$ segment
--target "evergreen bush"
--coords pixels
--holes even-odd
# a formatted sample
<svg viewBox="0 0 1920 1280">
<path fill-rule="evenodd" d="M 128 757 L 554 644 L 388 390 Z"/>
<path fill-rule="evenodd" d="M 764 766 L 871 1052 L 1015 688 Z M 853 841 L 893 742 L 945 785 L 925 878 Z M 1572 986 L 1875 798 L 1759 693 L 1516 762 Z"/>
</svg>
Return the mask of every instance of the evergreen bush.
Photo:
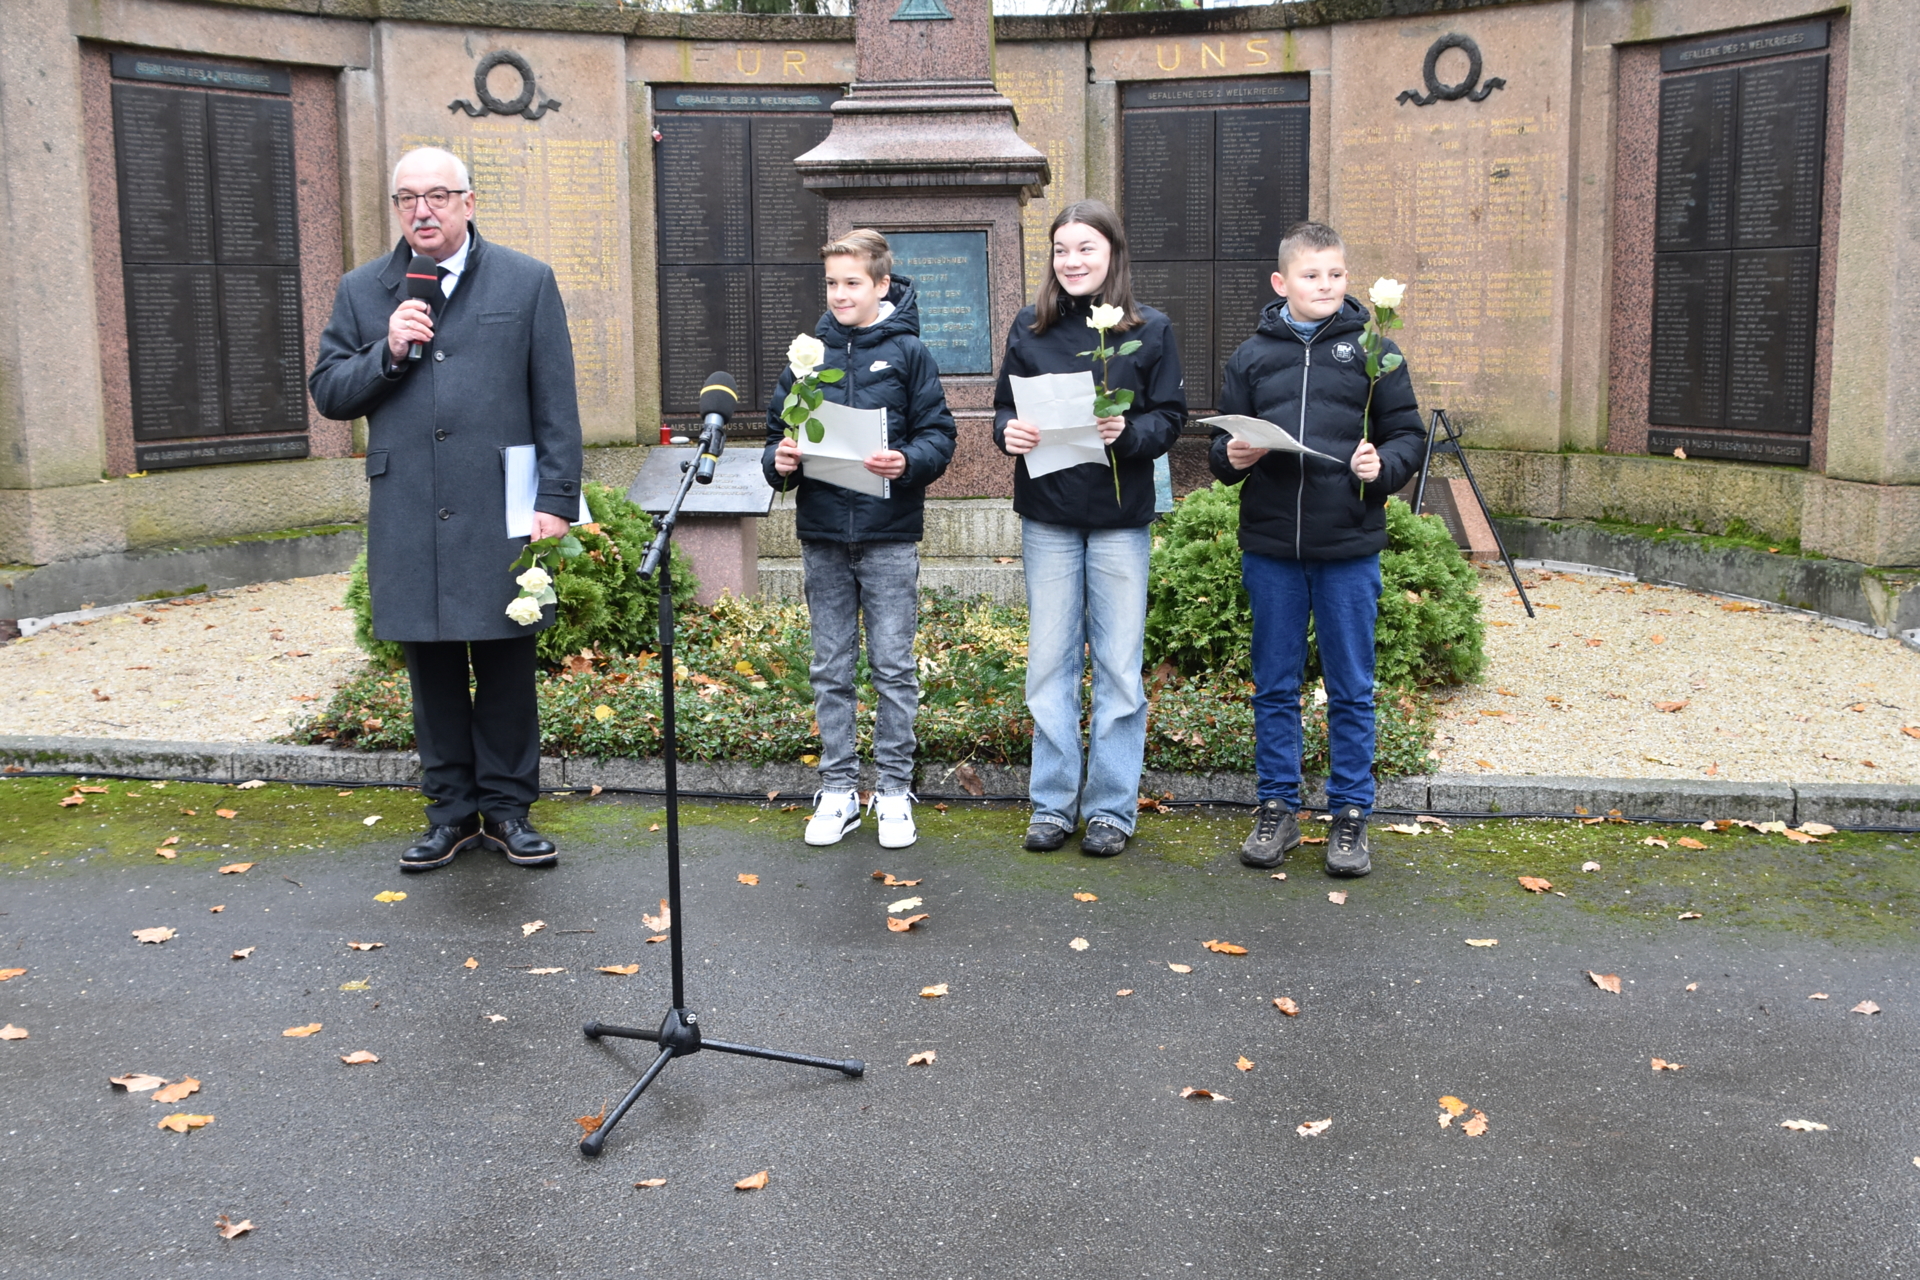
<svg viewBox="0 0 1920 1280">
<path fill-rule="evenodd" d="M 1188 494 L 1162 522 L 1153 540 L 1145 650 L 1148 664 L 1164 663 L 1189 676 L 1213 672 L 1251 676 L 1251 610 L 1241 579 L 1238 490 L 1216 481 L 1211 487 Z M 1376 682 L 1382 689 L 1472 682 L 1485 667 L 1484 631 L 1476 589 L 1478 577 L 1437 516 L 1415 516 L 1403 501 L 1392 499 L 1386 504 L 1388 547 L 1381 557 L 1383 587 L 1376 632 Z M 1306 682 L 1320 678 L 1317 647 L 1310 630 Z"/>
<path fill-rule="evenodd" d="M 585 553 L 567 561 L 553 583 L 558 599 L 555 622 L 538 633 L 536 648 L 541 663 L 556 669 L 584 649 L 607 655 L 647 652 L 656 648 L 657 578 L 642 581 L 635 571 L 653 535 L 652 518 L 611 487 L 589 483 L 584 489 L 593 523 L 573 530 Z M 353 565 L 344 602 L 354 613 L 356 643 L 376 662 L 395 670 L 405 662 L 400 643 L 375 639 L 364 552 Z M 690 561 L 676 542 L 671 556 L 676 610 L 691 609 L 698 586 Z"/>
</svg>

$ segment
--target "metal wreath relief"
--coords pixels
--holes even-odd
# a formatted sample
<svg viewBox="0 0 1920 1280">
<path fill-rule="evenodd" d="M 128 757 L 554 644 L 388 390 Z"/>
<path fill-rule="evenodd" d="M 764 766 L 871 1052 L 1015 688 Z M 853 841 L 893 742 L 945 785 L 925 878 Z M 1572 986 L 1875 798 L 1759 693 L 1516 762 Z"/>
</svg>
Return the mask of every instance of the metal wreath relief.
<svg viewBox="0 0 1920 1280">
<path fill-rule="evenodd" d="M 1415 106 L 1424 107 L 1438 101 L 1451 101 L 1463 98 L 1476 103 L 1485 100 L 1494 90 L 1506 87 L 1506 81 L 1499 77 L 1489 78 L 1484 85 L 1479 84 L 1483 68 L 1483 57 L 1477 44 L 1471 37 L 1457 33 L 1450 33 L 1435 40 L 1426 53 L 1423 69 L 1423 77 L 1428 93 L 1424 95 L 1413 89 L 1402 91 L 1395 100 L 1399 103 L 1412 102 Z M 1459 49 L 1465 53 L 1469 61 L 1467 76 L 1456 84 L 1445 84 L 1438 79 L 1437 68 L 1440 57 L 1449 49 Z"/>
<path fill-rule="evenodd" d="M 549 98 L 536 104 L 536 81 L 532 67 L 526 58 L 511 50 L 499 50 L 485 56 L 478 62 L 474 77 L 474 86 L 480 105 L 476 106 L 467 100 L 457 99 L 449 104 L 449 110 L 455 112 L 464 111 L 468 116 L 478 118 L 489 114 L 518 115 L 529 120 L 536 120 L 551 110 L 559 110 L 561 101 Z M 494 95 L 488 85 L 488 76 L 497 66 L 511 66 L 520 76 L 520 91 L 513 99 L 504 101 Z M 1476 52 L 1475 65 L 1477 74 L 1478 58 Z"/>
</svg>

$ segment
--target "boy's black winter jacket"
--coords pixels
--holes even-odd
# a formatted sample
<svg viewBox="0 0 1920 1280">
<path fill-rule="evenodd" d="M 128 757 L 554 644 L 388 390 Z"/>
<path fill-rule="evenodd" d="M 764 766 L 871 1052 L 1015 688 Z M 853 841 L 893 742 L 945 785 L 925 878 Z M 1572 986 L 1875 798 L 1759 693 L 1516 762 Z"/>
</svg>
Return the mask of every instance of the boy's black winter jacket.
<svg viewBox="0 0 1920 1280">
<path fill-rule="evenodd" d="M 1120 470 L 1121 501 L 1116 505 L 1112 470 L 1105 464 L 1087 463 L 1032 479 L 1023 460 L 1015 462 L 1014 509 L 1021 515 L 1045 523 L 1084 528 L 1128 528 L 1149 525 L 1155 517 L 1153 460 L 1168 452 L 1186 419 L 1183 376 L 1174 333 L 1167 316 L 1152 307 L 1139 306 L 1143 324 L 1108 336 L 1112 347 L 1137 338 L 1143 345 L 1135 354 L 1111 359 L 1108 380 L 1112 389 L 1132 389 L 1135 393 L 1125 429 L 1110 447 Z M 1097 381 L 1101 373 L 1091 358 L 1078 353 L 1094 349 L 1099 335 L 1085 324 L 1092 300 L 1066 297 L 1060 319 L 1043 334 L 1034 335 L 1035 307 L 1024 307 L 1011 326 L 995 395 L 995 443 L 1005 452 L 1004 428 L 1017 415 L 1010 377 L 1092 370 Z"/>
<path fill-rule="evenodd" d="M 886 299 L 894 309 L 871 327 L 851 331 L 826 311 L 814 330 L 826 349 L 823 367 L 847 371 L 842 381 L 821 386 L 826 399 L 857 409 L 887 409 L 889 447 L 906 455 L 906 472 L 890 484 L 890 497 L 881 498 L 806 478 L 804 466 L 791 477 L 782 477 L 774 468 L 774 456 L 785 429 L 779 413 L 795 380 L 791 366 L 784 370 L 767 407 L 763 473 L 777 492 L 784 483 L 796 494 L 797 535 L 800 539 L 847 543 L 917 541 L 923 537 L 924 490 L 946 471 L 956 444 L 956 427 L 944 397 L 935 360 L 920 341 L 916 296 L 911 278 L 895 275 Z"/>
<path fill-rule="evenodd" d="M 1239 542 L 1241 550 L 1278 559 L 1339 560 L 1374 554 L 1387 546 L 1384 501 L 1417 473 L 1424 446 L 1424 431 L 1406 363 L 1381 378 L 1373 394 L 1371 436 L 1382 462 L 1379 478 L 1365 485 L 1365 498 L 1347 463 L 1359 443 L 1369 387 L 1360 336 L 1369 312 L 1351 296 L 1309 341 L 1301 339 L 1282 315 L 1283 301 L 1267 304 L 1255 335 L 1238 348 L 1225 367 L 1218 411 L 1261 418 L 1281 426 L 1309 446 L 1340 461 L 1270 451 L 1248 471 L 1235 470 L 1227 459 L 1228 433 L 1215 430 L 1209 458 L 1212 473 L 1227 484 L 1246 483 L 1241 496 Z"/>
</svg>

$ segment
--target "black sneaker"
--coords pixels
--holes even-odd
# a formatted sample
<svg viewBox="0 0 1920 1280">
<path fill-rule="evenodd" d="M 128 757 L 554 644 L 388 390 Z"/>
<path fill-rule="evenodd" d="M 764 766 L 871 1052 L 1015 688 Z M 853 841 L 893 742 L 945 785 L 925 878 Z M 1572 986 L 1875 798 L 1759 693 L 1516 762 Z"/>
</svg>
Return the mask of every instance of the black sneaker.
<svg viewBox="0 0 1920 1280">
<path fill-rule="evenodd" d="M 1110 857 L 1118 855 L 1125 849 L 1129 835 L 1116 826 L 1107 822 L 1095 820 L 1088 823 L 1082 838 L 1081 851 L 1084 855 L 1095 857 Z"/>
<path fill-rule="evenodd" d="M 1044 821 L 1036 821 L 1031 824 L 1027 830 L 1023 843 L 1025 850 L 1037 852 L 1051 852 L 1060 849 L 1066 841 L 1070 833 L 1068 829 L 1056 823 Z"/>
<path fill-rule="evenodd" d="M 1325 869 L 1329 875 L 1341 877 L 1359 877 L 1368 875 L 1371 871 L 1366 817 L 1358 807 L 1348 806 L 1334 813 L 1328 836 Z"/>
<path fill-rule="evenodd" d="M 1257 809 L 1254 827 L 1243 844 L 1241 859 L 1244 865 L 1270 871 L 1282 864 L 1288 851 L 1298 846 L 1302 838 L 1296 815 L 1283 800 L 1269 799 L 1261 802 Z"/>
</svg>

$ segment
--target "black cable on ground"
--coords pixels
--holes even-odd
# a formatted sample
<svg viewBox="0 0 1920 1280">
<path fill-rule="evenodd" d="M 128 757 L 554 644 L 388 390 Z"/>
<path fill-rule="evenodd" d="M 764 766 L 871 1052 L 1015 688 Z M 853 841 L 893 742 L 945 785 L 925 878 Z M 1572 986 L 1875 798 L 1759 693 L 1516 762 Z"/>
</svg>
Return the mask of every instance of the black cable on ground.
<svg viewBox="0 0 1920 1280">
<path fill-rule="evenodd" d="M 1379 809 L 1372 811 L 1375 817 L 1434 817 L 1454 822 L 1483 822 L 1505 820 L 1566 820 L 1598 825 L 1602 823 L 1699 827 L 1704 822 L 1721 821 L 1704 815 L 1688 818 L 1675 816 L 1608 814 L 1595 824 L 1593 814 L 1556 811 L 1471 812 L 1435 809 Z M 95 771 L 21 770 L 0 774 L 0 778 L 53 777 L 80 777 L 142 782 L 183 782 L 232 787 L 241 785 L 229 779 L 151 775 Z M 259 781 L 292 786 L 343 789 L 383 788 L 418 791 L 417 784 L 358 780 L 323 780 L 262 777 Z M 990 795 L 915 793 L 921 803 L 994 804 L 1027 804 L 1031 799 L 1025 795 Z M 765 805 L 775 803 L 765 792 L 731 792 L 682 789 L 679 796 L 693 800 L 724 801 Z M 1230 808 L 1252 810 L 1256 802 L 1226 798 L 1159 800 L 1156 804 L 1167 809 Z M 1920 824 L 1905 826 L 1861 824 L 1836 826 L 1836 830 L 1893 834 L 1920 833 Z M 632 795 L 665 797 L 665 789 L 602 785 L 598 794 Z M 588 795 L 593 786 L 541 787 L 542 795 Z"/>
</svg>

